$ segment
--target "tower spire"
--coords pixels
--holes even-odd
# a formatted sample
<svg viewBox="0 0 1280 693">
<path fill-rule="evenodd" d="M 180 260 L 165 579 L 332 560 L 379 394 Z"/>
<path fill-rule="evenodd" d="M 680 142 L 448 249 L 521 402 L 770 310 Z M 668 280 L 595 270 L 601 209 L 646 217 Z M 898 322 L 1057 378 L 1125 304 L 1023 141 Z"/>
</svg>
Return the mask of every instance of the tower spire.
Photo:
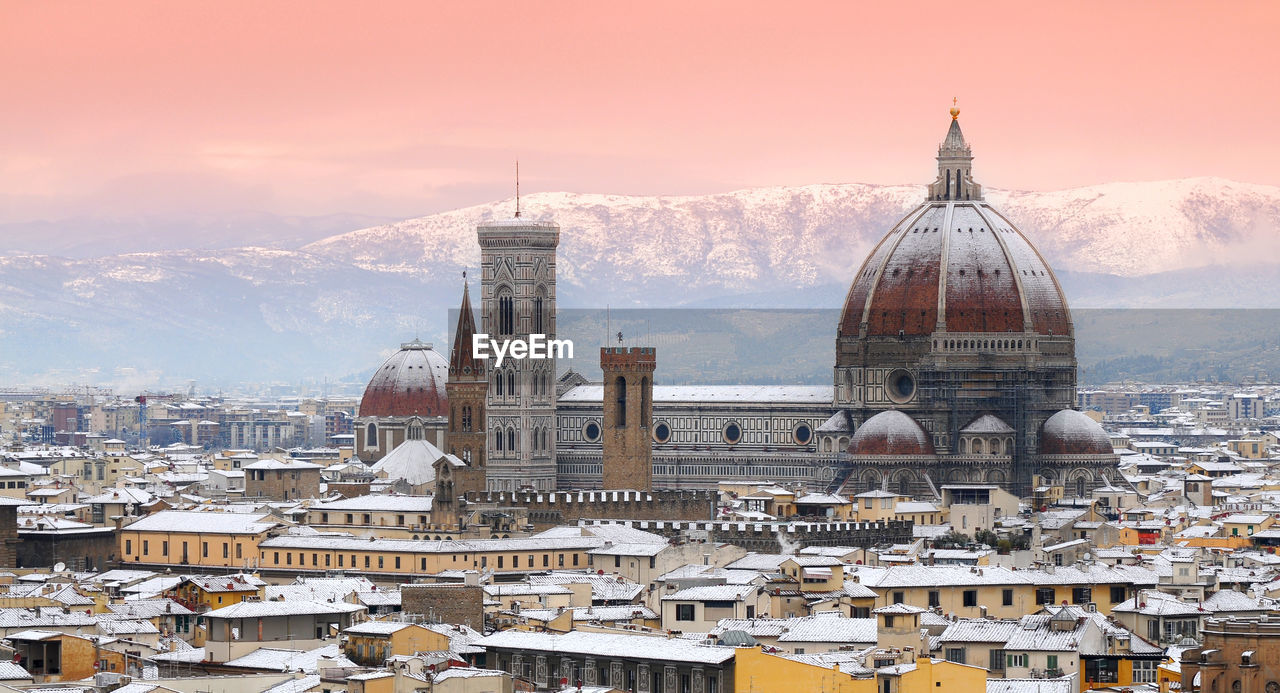
<svg viewBox="0 0 1280 693">
<path fill-rule="evenodd" d="M 474 315 L 469 297 L 469 287 L 464 269 L 463 273 L 464 287 L 450 357 L 450 377 L 481 372 L 474 356 L 472 348 L 473 336 L 476 332 Z"/>
</svg>

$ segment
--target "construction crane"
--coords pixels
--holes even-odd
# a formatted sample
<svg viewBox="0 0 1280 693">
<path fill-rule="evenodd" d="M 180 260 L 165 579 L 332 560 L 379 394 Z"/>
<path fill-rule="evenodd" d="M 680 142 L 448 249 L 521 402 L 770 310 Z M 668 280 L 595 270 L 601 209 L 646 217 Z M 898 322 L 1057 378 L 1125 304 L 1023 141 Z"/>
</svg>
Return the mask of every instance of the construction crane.
<svg viewBox="0 0 1280 693">
<path fill-rule="evenodd" d="M 149 430 L 147 426 L 147 405 L 149 400 L 170 400 L 178 398 L 178 395 L 168 394 L 150 394 L 145 392 L 134 398 L 139 407 L 139 445 L 145 450 L 149 445 Z"/>
</svg>

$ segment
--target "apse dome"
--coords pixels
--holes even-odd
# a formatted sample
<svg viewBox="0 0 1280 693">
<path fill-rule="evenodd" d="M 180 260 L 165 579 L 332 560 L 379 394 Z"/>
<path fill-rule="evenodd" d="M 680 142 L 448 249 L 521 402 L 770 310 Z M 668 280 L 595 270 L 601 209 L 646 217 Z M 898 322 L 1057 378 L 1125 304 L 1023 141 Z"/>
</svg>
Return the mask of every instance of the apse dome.
<svg viewBox="0 0 1280 693">
<path fill-rule="evenodd" d="M 931 456 L 935 454 L 931 438 L 918 423 L 909 416 L 897 410 L 887 410 L 870 417 L 857 429 L 849 444 L 848 452 L 855 456 L 878 455 L 915 456 Z"/>
<path fill-rule="evenodd" d="M 449 366 L 447 360 L 429 344 L 416 340 L 402 344 L 400 350 L 387 359 L 374 374 L 368 384 L 361 400 L 359 412 L 360 417 L 405 417 L 409 416 L 432 417 L 448 416 L 448 404 L 446 386 Z"/>
<path fill-rule="evenodd" d="M 1042 425 L 1039 438 L 1039 452 L 1043 455 L 1115 455 L 1114 448 L 1109 437 L 1100 424 L 1080 411 L 1072 410 L 1061 410 L 1049 417 Z"/>
</svg>

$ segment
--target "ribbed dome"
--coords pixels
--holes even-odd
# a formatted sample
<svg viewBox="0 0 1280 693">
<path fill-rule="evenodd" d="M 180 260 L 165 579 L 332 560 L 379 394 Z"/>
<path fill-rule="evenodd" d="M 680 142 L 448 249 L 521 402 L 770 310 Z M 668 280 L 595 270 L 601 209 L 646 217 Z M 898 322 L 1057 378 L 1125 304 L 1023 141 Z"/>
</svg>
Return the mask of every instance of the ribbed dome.
<svg viewBox="0 0 1280 693">
<path fill-rule="evenodd" d="M 448 362 L 428 344 L 416 340 L 402 345 L 400 350 L 387 359 L 372 377 L 362 397 L 359 416 L 399 417 L 408 416 L 438 417 L 447 415 L 448 409 L 445 383 L 448 377 Z"/>
<path fill-rule="evenodd" d="M 850 442 L 848 452 L 853 455 L 934 455 L 935 451 L 930 437 L 917 422 L 907 415 L 897 410 L 888 410 L 877 414 L 866 420 L 856 431 Z"/>
<path fill-rule="evenodd" d="M 970 151 L 954 118 L 945 141 L 939 149 L 938 178 L 930 187 L 929 200 L 904 217 L 881 241 L 854 276 L 839 326 L 839 337 L 858 337 L 865 321 L 867 336 L 925 336 L 943 330 L 954 333 L 1031 332 L 1047 335 L 1069 335 L 1071 326 L 1065 298 L 1050 268 L 1026 237 L 982 198 L 981 187 L 972 179 Z"/>
<path fill-rule="evenodd" d="M 1109 437 L 1100 424 L 1081 412 L 1074 410 L 1061 410 L 1047 419 L 1042 425 L 1039 440 L 1039 452 L 1043 455 L 1114 455 L 1114 449 Z"/>
<path fill-rule="evenodd" d="M 839 331 L 840 336 L 858 336 L 861 323 L 866 320 L 868 336 L 928 335 L 941 328 L 949 332 L 1021 332 L 1026 330 L 1048 335 L 1064 335 L 1070 333 L 1070 321 L 1065 300 L 1052 272 L 1029 241 L 1002 216 L 983 201 L 927 203 L 916 209 L 890 231 L 860 268 L 847 297 Z"/>
</svg>

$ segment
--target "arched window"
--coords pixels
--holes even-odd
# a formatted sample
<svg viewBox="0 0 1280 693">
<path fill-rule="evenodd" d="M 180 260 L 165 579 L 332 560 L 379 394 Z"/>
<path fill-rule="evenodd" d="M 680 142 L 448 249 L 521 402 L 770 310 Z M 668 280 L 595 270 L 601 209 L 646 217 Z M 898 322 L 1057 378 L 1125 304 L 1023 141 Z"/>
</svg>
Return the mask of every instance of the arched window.
<svg viewBox="0 0 1280 693">
<path fill-rule="evenodd" d="M 377 425 L 374 423 L 369 423 L 366 430 L 365 446 L 377 445 Z"/>
<path fill-rule="evenodd" d="M 514 396 L 518 395 L 514 370 L 508 370 L 507 377 L 508 392 L 510 396 Z"/>
<path fill-rule="evenodd" d="M 510 335 L 514 334 L 514 300 L 509 289 L 504 289 L 499 290 L 498 299 L 498 321 L 499 333 L 503 335 Z"/>
<path fill-rule="evenodd" d="M 546 326 L 548 322 L 545 317 L 546 291 L 545 287 L 538 287 L 533 304 L 533 333 L 545 334 L 546 330 Z"/>
<path fill-rule="evenodd" d="M 640 425 L 646 428 L 649 424 L 649 411 L 650 406 L 648 388 L 648 382 L 647 377 L 643 377 L 641 383 L 641 398 L 639 415 L 640 417 Z"/>
<path fill-rule="evenodd" d="M 504 381 L 503 374 L 500 372 L 496 374 L 495 383 L 495 392 L 496 396 L 501 397 L 504 395 Z"/>
<path fill-rule="evenodd" d="M 495 442 L 494 446 L 496 451 L 500 452 L 504 450 L 503 442 L 504 444 L 503 433 L 500 429 L 496 429 L 494 434 L 495 436 L 494 440 Z"/>
<path fill-rule="evenodd" d="M 618 427 L 625 427 L 627 414 L 626 409 L 627 404 L 626 391 L 626 382 L 624 377 L 618 376 L 615 382 L 615 387 L 617 391 L 616 408 L 616 418 L 615 425 Z"/>
<path fill-rule="evenodd" d="M 517 449 L 517 442 L 516 431 L 513 427 L 508 430 L 508 449 L 514 453 Z"/>
<path fill-rule="evenodd" d="M 470 432 L 472 429 L 472 410 L 470 406 L 464 406 L 462 409 L 462 413 L 461 426 L 463 431 Z"/>
<path fill-rule="evenodd" d="M 1076 497 L 1081 498 L 1085 497 L 1086 482 L 1085 478 L 1082 476 L 1076 478 Z"/>
<path fill-rule="evenodd" d="M 421 440 L 423 437 L 423 427 L 419 424 L 416 423 L 408 427 L 407 436 L 407 440 Z"/>
</svg>

